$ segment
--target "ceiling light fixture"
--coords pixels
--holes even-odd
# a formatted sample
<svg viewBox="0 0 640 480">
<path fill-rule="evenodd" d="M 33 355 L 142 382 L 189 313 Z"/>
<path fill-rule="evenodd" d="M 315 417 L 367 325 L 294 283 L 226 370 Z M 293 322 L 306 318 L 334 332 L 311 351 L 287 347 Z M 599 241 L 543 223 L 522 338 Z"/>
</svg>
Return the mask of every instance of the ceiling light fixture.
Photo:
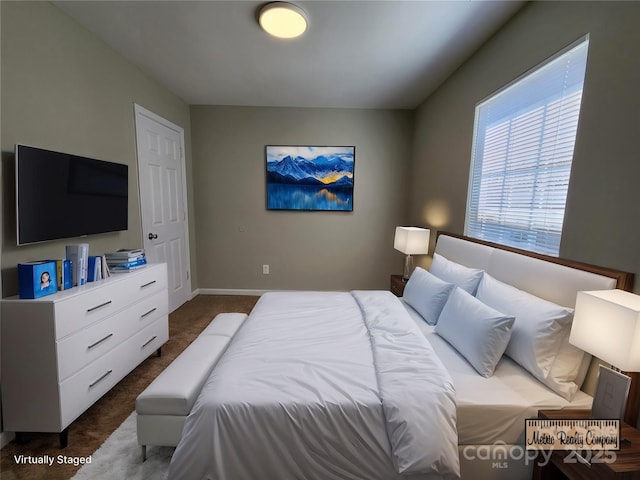
<svg viewBox="0 0 640 480">
<path fill-rule="evenodd" d="M 285 2 L 272 2 L 263 6 L 259 12 L 259 24 L 266 32 L 273 36 L 280 38 L 294 38 L 303 34 L 307 28 L 308 23 L 305 12 L 295 5 Z"/>
</svg>

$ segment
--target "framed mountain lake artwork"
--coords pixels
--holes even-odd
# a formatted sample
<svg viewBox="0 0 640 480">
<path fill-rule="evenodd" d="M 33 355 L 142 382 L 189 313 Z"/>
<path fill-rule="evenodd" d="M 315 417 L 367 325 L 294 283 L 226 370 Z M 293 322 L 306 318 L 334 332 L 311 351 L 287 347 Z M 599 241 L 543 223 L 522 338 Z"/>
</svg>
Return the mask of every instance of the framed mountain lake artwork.
<svg viewBox="0 0 640 480">
<path fill-rule="evenodd" d="M 267 209 L 272 210 L 337 211 L 353 211 L 353 203 L 355 146 L 266 146 L 266 187 Z"/>
</svg>

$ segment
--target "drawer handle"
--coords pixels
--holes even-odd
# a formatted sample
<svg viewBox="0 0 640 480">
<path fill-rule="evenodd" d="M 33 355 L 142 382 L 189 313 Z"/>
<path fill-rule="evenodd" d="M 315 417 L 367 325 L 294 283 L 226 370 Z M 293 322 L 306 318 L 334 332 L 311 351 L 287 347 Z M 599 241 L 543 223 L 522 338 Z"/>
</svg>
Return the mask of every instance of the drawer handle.
<svg viewBox="0 0 640 480">
<path fill-rule="evenodd" d="M 152 281 L 147 283 L 143 285 L 142 284 L 140 288 L 143 289 L 152 285 L 156 283 L 156 281 L 154 280 Z"/>
<path fill-rule="evenodd" d="M 113 336 L 113 333 L 111 333 L 109 334 L 103 338 L 92 344 L 87 347 L 89 350 L 97 346 L 108 339 Z"/>
<path fill-rule="evenodd" d="M 100 382 L 110 375 L 113 371 L 112 369 L 108 370 L 108 371 L 95 381 L 89 385 L 89 388 L 92 388 Z"/>
<path fill-rule="evenodd" d="M 88 313 L 92 312 L 98 309 L 106 306 L 112 303 L 112 301 L 108 301 L 94 307 L 88 309 L 87 312 Z"/>
<path fill-rule="evenodd" d="M 157 337 L 157 335 L 154 335 L 152 338 L 145 343 L 143 344 L 141 348 L 143 349 L 145 348 L 154 341 Z"/>
<path fill-rule="evenodd" d="M 155 307 L 153 308 L 147 312 L 141 315 L 141 318 L 144 318 L 151 314 L 157 310 L 157 307 Z"/>
</svg>

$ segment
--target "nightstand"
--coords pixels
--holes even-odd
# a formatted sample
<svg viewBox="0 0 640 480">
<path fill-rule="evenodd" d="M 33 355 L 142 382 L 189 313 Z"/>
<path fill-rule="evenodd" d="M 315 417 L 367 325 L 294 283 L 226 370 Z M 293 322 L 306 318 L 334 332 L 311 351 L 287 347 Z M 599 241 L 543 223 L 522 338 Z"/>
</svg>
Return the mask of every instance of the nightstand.
<svg viewBox="0 0 640 480">
<path fill-rule="evenodd" d="M 623 444 L 619 450 L 611 453 L 615 461 L 607 462 L 607 454 L 599 456 L 598 452 L 593 452 L 593 461 L 589 464 L 579 462 L 576 456 L 569 451 L 563 451 L 557 450 L 552 453 L 549 464 L 539 467 L 537 459 L 534 465 L 533 480 L 556 479 L 591 479 L 595 480 L 616 479 L 623 479 L 627 480 L 640 479 L 640 431 L 623 422 L 621 426 L 621 438 L 632 442 Z M 538 419 L 587 419 L 590 415 L 590 410 L 564 409 L 562 410 L 539 410 Z"/>
<path fill-rule="evenodd" d="M 395 296 L 402 297 L 406 283 L 403 279 L 403 275 L 390 275 L 390 290 Z"/>
</svg>

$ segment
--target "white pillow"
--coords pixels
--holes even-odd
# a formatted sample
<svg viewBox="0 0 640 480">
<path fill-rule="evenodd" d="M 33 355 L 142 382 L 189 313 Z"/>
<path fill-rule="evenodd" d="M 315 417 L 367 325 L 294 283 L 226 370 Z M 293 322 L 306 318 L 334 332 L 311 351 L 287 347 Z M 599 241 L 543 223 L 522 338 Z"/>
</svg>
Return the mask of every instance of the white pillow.
<svg viewBox="0 0 640 480">
<path fill-rule="evenodd" d="M 569 343 L 570 327 L 565 329 L 566 330 L 560 343 L 559 349 L 548 376 L 544 383 L 557 393 L 567 400 L 571 401 L 583 382 L 592 357 L 588 354 Z"/>
<path fill-rule="evenodd" d="M 577 390 L 577 385 L 573 384 L 583 357 L 576 349 L 573 353 L 560 355 L 562 345 L 566 349 L 569 345 L 566 339 L 570 329 L 574 310 L 550 302 L 499 281 L 485 273 L 478 288 L 477 298 L 490 306 L 516 318 L 510 341 L 505 353 L 528 371 L 535 377 L 557 393 L 568 399 L 574 395 Z"/>
<path fill-rule="evenodd" d="M 432 264 L 429 270 L 432 274 L 445 281 L 456 285 L 472 295 L 475 295 L 478 285 L 483 274 L 483 270 L 471 268 L 462 265 L 449 260 L 434 252 Z"/>
<path fill-rule="evenodd" d="M 502 356 L 509 341 L 514 323 L 514 317 L 506 315 L 484 304 L 461 288 L 455 288 L 451 293 L 442 311 L 434 331 L 449 342 L 484 377 L 490 377 L 493 373 L 498 362 Z"/>
<path fill-rule="evenodd" d="M 403 299 L 418 312 L 427 323 L 431 325 L 435 325 L 451 291 L 452 291 L 455 285 L 445 282 L 422 268 L 416 267 L 406 284 L 403 295 Z"/>
</svg>

